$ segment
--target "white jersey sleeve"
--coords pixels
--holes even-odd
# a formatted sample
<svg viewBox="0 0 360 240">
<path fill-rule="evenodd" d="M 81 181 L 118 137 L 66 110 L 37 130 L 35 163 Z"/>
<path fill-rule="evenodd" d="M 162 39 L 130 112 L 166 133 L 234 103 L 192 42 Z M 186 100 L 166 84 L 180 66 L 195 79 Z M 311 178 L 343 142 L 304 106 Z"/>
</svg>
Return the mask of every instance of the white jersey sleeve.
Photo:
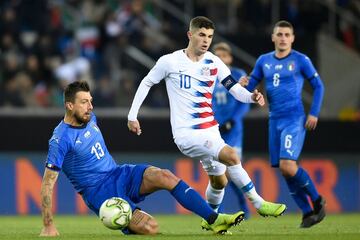
<svg viewBox="0 0 360 240">
<path fill-rule="evenodd" d="M 246 103 L 255 103 L 252 99 L 252 93 L 240 85 L 241 84 L 236 83 L 228 90 L 232 96 L 239 101 Z M 215 56 L 215 60 L 217 61 L 218 69 L 218 78 L 222 83 L 224 79 L 230 78 L 231 72 L 229 68 L 221 61 L 221 59 Z M 238 81 L 236 80 L 232 78 L 231 81 Z"/>
<path fill-rule="evenodd" d="M 128 116 L 128 120 L 133 121 L 137 119 L 138 112 L 150 89 L 154 84 L 158 84 L 160 81 L 166 77 L 167 73 L 166 68 L 167 70 L 167 63 L 165 59 L 165 57 L 161 57 L 157 62 L 155 65 L 144 78 L 141 82 L 137 90 L 132 103 Z"/>
<path fill-rule="evenodd" d="M 222 60 L 218 57 L 214 55 L 214 61 L 218 67 L 218 80 L 221 82 L 230 75 L 231 75 L 231 71 L 230 70 Z"/>
</svg>

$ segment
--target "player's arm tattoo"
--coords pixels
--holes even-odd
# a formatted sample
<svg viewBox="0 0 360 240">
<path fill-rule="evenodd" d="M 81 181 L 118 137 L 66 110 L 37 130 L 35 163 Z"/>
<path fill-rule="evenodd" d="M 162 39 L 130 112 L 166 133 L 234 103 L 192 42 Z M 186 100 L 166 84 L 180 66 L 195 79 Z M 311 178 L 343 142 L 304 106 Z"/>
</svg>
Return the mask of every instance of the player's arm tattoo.
<svg viewBox="0 0 360 240">
<path fill-rule="evenodd" d="M 130 228 L 132 227 L 138 229 L 150 229 L 152 228 L 151 223 L 152 217 L 146 213 L 139 210 L 135 210 L 130 223 Z"/>
<path fill-rule="evenodd" d="M 42 182 L 41 189 L 41 206 L 44 226 L 48 226 L 52 224 L 53 223 L 52 204 L 52 197 L 54 186 L 57 180 L 59 173 L 55 171 L 50 170 L 46 168 L 45 169 L 45 170 Z"/>
</svg>

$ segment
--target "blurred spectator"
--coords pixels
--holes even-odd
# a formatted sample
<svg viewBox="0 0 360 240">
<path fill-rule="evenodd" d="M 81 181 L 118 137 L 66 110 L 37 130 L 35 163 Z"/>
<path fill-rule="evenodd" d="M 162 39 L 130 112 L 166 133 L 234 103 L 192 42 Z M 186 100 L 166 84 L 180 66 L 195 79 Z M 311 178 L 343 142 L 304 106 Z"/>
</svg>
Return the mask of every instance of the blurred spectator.
<svg viewBox="0 0 360 240">
<path fill-rule="evenodd" d="M 9 52 L 3 55 L 2 81 L 1 83 L 4 84 L 6 83 L 15 77 L 15 75 L 19 72 L 21 68 L 20 63 L 20 57 L 14 52 Z"/>
<path fill-rule="evenodd" d="M 97 83 L 97 85 L 92 95 L 93 95 L 94 102 L 94 106 L 99 107 L 115 107 L 116 105 L 116 91 L 110 80 L 107 76 L 103 76 Z"/>
<path fill-rule="evenodd" d="M 6 33 L 11 34 L 9 35 L 16 36 L 19 32 L 19 24 L 17 20 L 17 16 L 15 11 L 13 8 L 7 7 L 7 9 L 6 7 L 1 15 L 0 28 L 0 34 L 2 35 Z"/>
<path fill-rule="evenodd" d="M 0 4 L 0 91 L 0 106 L 23 106 L 52 107 L 62 106 L 62 87 L 78 78 L 90 81 L 99 97 L 101 106 L 119 106 L 128 107 L 133 96 L 134 90 L 147 71 L 147 66 L 151 65 L 151 60 L 171 52 L 186 41 L 186 36 L 180 35 L 178 30 L 186 27 L 183 22 L 168 11 L 157 5 L 158 1 L 146 0 L 89 0 L 85 1 L 69 0 L 2 0 Z M 247 35 L 253 38 L 258 34 L 268 31 L 270 27 L 272 0 L 218 0 L 209 5 L 209 1 L 203 0 L 187 1 L 186 0 L 167 1 L 177 9 L 192 15 L 205 15 L 212 16 L 220 33 L 235 40 L 240 35 Z M 326 14 L 321 5 L 309 0 L 285 0 L 281 2 L 281 17 L 288 19 L 296 26 L 298 35 L 310 30 L 316 32 L 324 21 Z M 360 48 L 360 32 L 353 24 L 341 23 L 342 35 L 339 35 L 348 45 L 356 49 Z M 167 107 L 168 103 L 164 88 L 160 86 L 149 94 L 146 104 L 153 107 Z M 332 0 L 353 14 L 358 20 L 360 14 L 360 1 L 348 0 Z M 29 89 L 33 97 L 26 96 L 19 86 Z"/>
<path fill-rule="evenodd" d="M 90 65 L 89 61 L 85 58 L 81 57 L 76 57 L 78 58 L 73 59 L 58 66 L 55 70 L 55 74 L 59 81 L 62 88 L 64 88 L 69 84 L 77 80 L 84 80 L 88 81 L 90 85 L 93 84 L 92 78 L 91 76 Z"/>
<path fill-rule="evenodd" d="M 36 106 L 37 104 L 35 97 L 33 84 L 29 76 L 24 72 L 18 72 L 15 76 L 11 78 L 4 84 L 1 95 L 1 99 L 2 105 L 7 106 L 19 107 Z"/>
<path fill-rule="evenodd" d="M 130 108 L 131 103 L 135 93 L 136 89 L 135 83 L 137 78 L 135 73 L 132 71 L 128 70 L 124 70 L 121 76 L 119 93 L 118 94 L 117 101 L 117 105 L 120 106 Z"/>
</svg>

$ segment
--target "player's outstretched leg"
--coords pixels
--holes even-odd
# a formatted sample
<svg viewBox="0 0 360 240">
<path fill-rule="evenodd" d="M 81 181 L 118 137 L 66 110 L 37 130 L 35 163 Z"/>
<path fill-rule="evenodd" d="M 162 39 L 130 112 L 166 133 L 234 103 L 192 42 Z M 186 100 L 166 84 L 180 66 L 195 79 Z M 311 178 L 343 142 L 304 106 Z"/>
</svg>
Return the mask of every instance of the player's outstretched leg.
<svg viewBox="0 0 360 240">
<path fill-rule="evenodd" d="M 261 206 L 261 207 L 257 209 L 257 211 L 260 215 L 265 217 L 268 216 L 272 216 L 277 217 L 283 214 L 286 209 L 286 205 L 284 204 L 275 203 L 264 201 Z"/>
<path fill-rule="evenodd" d="M 219 214 L 217 218 L 213 224 L 209 224 L 203 219 L 201 223 L 202 228 L 207 230 L 211 230 L 216 234 L 232 234 L 228 231 L 227 231 L 230 227 L 238 225 L 243 221 L 245 216 L 244 212 L 240 211 L 234 214 Z"/>
<path fill-rule="evenodd" d="M 243 191 L 246 196 L 252 203 L 257 210 L 258 213 L 263 216 L 272 216 L 276 217 L 281 215 L 286 209 L 286 204 L 273 203 L 265 201 L 256 191 L 255 187 L 249 176 L 246 171 L 242 168 L 241 164 L 231 166 L 227 167 L 228 173 L 231 179 L 236 186 Z"/>
</svg>

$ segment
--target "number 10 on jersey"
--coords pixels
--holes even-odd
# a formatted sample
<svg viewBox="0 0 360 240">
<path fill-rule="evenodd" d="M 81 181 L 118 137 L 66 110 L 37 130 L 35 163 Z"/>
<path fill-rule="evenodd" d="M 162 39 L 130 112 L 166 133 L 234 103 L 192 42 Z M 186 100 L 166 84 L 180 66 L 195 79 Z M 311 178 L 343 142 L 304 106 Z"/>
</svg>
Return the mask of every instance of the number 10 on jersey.
<svg viewBox="0 0 360 240">
<path fill-rule="evenodd" d="M 187 75 L 180 74 L 179 77 L 180 75 L 180 88 L 190 89 L 191 87 L 191 76 Z"/>
</svg>

